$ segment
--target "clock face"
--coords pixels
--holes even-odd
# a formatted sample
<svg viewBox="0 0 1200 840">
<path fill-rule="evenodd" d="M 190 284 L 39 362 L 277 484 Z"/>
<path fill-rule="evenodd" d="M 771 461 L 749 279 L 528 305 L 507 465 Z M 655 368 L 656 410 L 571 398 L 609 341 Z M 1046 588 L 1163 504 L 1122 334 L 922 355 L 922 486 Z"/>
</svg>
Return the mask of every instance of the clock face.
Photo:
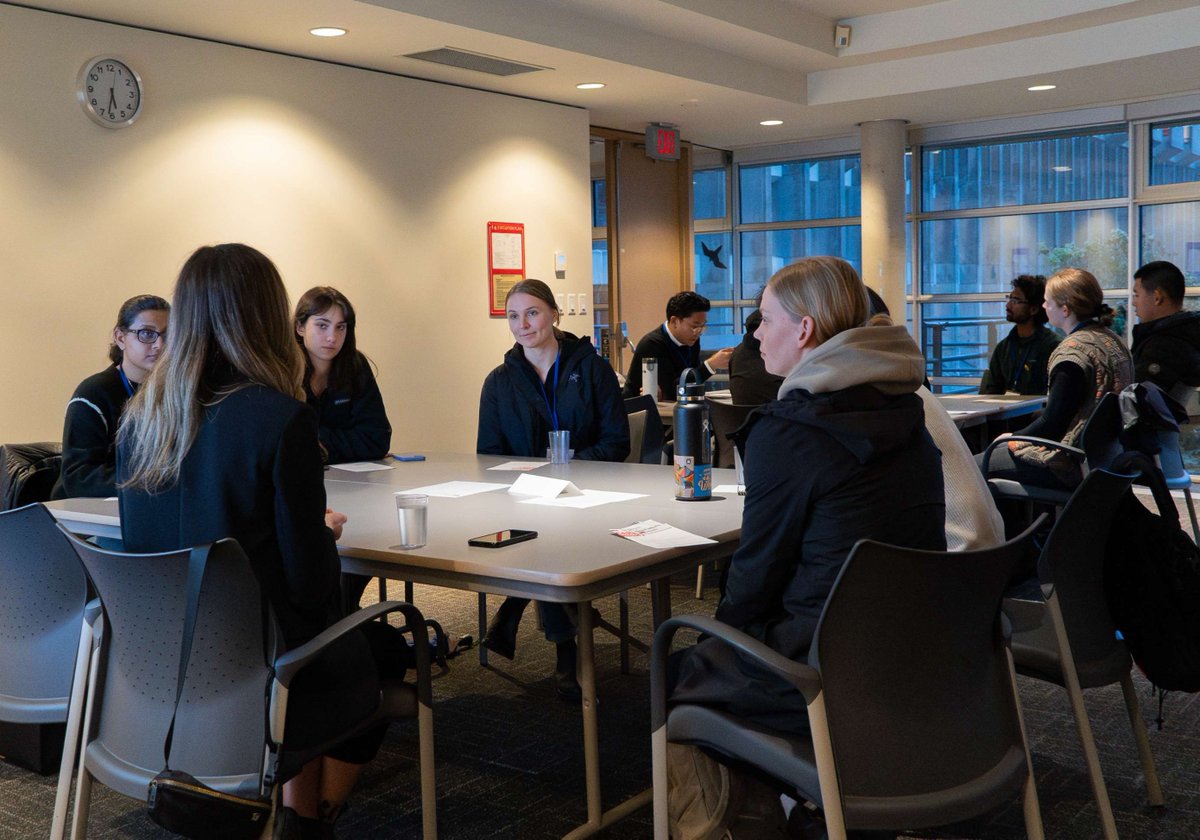
<svg viewBox="0 0 1200 840">
<path fill-rule="evenodd" d="M 95 122 L 107 127 L 122 127 L 130 125 L 140 113 L 142 102 L 141 81 L 135 72 L 123 62 L 112 58 L 98 58 L 90 61 L 84 66 L 80 76 L 78 94 L 85 111 Z"/>
</svg>

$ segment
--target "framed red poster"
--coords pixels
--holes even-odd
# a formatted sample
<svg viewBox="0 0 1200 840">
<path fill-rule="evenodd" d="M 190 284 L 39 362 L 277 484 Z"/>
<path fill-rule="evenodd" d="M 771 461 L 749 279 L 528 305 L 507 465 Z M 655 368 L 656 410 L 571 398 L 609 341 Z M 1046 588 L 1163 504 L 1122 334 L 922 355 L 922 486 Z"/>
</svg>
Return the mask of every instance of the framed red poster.
<svg viewBox="0 0 1200 840">
<path fill-rule="evenodd" d="M 488 250 L 488 267 L 490 310 L 490 315 L 503 315 L 505 311 L 505 299 L 510 288 L 525 278 L 524 223 L 494 222 L 487 222 Z"/>
</svg>

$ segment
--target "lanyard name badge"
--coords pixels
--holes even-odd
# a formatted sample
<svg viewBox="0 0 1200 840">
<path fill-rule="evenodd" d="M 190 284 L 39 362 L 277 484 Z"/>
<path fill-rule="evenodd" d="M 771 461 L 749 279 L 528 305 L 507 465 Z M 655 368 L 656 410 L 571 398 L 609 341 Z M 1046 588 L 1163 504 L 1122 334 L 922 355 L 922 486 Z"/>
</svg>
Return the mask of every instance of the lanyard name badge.
<svg viewBox="0 0 1200 840">
<path fill-rule="evenodd" d="M 547 392 L 544 383 L 539 380 L 539 387 L 552 422 L 554 431 L 560 431 L 560 426 L 557 408 L 557 398 L 558 394 L 557 375 L 561 353 L 561 346 L 556 354 L 556 358 L 552 368 L 550 379 L 554 394 L 552 402 Z"/>
</svg>

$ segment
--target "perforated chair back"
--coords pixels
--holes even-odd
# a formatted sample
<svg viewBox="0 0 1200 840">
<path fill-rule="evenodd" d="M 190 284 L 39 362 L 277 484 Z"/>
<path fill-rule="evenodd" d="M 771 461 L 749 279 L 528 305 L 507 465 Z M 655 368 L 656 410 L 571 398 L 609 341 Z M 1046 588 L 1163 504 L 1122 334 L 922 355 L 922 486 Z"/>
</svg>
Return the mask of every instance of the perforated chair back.
<svg viewBox="0 0 1200 840">
<path fill-rule="evenodd" d="M 0 513 L 0 720 L 12 723 L 48 723 L 65 721 L 87 589 L 83 568 L 50 513 L 39 503 Z"/>
<path fill-rule="evenodd" d="M 927 552 L 864 541 L 854 547 L 826 604 L 810 655 L 810 663 L 820 671 L 833 751 L 849 828 L 920 827 L 954 822 L 1006 802 L 1019 793 L 1028 775 L 1022 729 L 1001 625 L 1000 606 L 1005 585 L 1033 532 L 1032 527 L 1023 537 L 993 549 L 953 553 Z"/>
<path fill-rule="evenodd" d="M 1047 538 L 1038 562 L 1038 577 L 1046 594 L 1056 593 L 1063 617 L 1072 653 L 1080 672 L 1080 681 L 1083 686 L 1116 682 L 1122 672 L 1128 672 L 1130 659 L 1124 645 L 1117 637 L 1115 625 L 1108 608 L 1103 585 L 1104 556 L 1110 527 L 1122 527 L 1115 517 L 1121 500 L 1131 486 L 1134 476 L 1093 469 L 1075 492 Z M 1103 670 L 1109 673 L 1085 677 L 1088 663 L 1107 663 Z"/>
<path fill-rule="evenodd" d="M 54 484 L 58 479 L 61 468 L 61 444 L 54 442 L 0 445 L 0 511 L 14 509 L 28 504 L 49 500 Z"/>
<path fill-rule="evenodd" d="M 90 738 L 86 733 L 85 768 L 104 784 L 128 796 L 145 798 L 147 782 L 163 768 L 163 747 L 174 704 L 185 613 L 189 550 L 139 555 L 106 551 L 72 538 L 71 543 L 83 563 L 103 605 L 106 620 L 100 679 Z M 266 699 L 270 674 L 267 664 L 271 636 L 264 627 L 270 618 L 248 559 L 235 540 L 222 540 L 212 545 L 205 570 L 192 648 L 173 738 L 171 767 L 189 772 L 217 789 L 255 795 L 259 789 L 266 741 Z"/>
<path fill-rule="evenodd" d="M 636 397 L 628 398 L 624 400 L 627 415 L 640 411 L 646 411 L 645 429 L 639 457 L 635 458 L 635 462 L 655 464 L 661 464 L 665 437 L 663 424 L 659 416 L 657 403 L 652 396 L 643 394 Z M 631 447 L 631 452 L 637 451 Z"/>
<path fill-rule="evenodd" d="M 627 463 L 637 463 L 641 462 L 643 444 L 647 422 L 647 413 L 645 409 L 627 414 L 630 437 L 630 453 L 625 459 Z"/>
<path fill-rule="evenodd" d="M 714 466 L 721 468 L 730 468 L 734 466 L 734 442 L 727 436 L 739 429 L 751 411 L 758 406 L 728 403 L 718 400 L 707 400 L 716 446 Z"/>
<path fill-rule="evenodd" d="M 1085 425 L 1081 438 L 1081 448 L 1085 451 L 1086 460 L 1089 470 L 1104 469 L 1110 466 L 1125 450 L 1120 438 L 1123 427 L 1119 396 L 1110 392 L 1102 397 Z"/>
</svg>

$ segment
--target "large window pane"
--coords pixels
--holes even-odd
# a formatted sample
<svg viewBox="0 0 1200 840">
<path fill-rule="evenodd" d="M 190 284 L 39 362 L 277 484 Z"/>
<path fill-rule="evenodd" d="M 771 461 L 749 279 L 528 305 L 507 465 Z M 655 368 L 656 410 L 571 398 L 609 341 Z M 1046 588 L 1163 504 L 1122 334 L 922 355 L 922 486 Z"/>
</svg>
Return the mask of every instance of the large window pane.
<svg viewBox="0 0 1200 840">
<path fill-rule="evenodd" d="M 605 227 L 607 224 L 606 201 L 606 181 L 603 179 L 594 179 L 591 183 L 592 227 Z"/>
<path fill-rule="evenodd" d="M 1063 267 L 1078 267 L 1092 271 L 1105 289 L 1124 289 L 1127 285 L 1127 238 L 1124 207 L 1097 210 L 927 221 L 922 222 L 922 292 L 928 294 L 1007 292 L 1014 276 L 1027 273 L 1048 275 Z"/>
<path fill-rule="evenodd" d="M 693 173 L 693 219 L 723 219 L 727 216 L 726 185 L 726 171 L 723 167 L 718 169 L 698 170 Z"/>
<path fill-rule="evenodd" d="M 925 304 L 922 309 L 922 326 L 921 347 L 927 362 L 927 375 L 934 377 L 981 377 L 987 367 L 992 349 L 1012 326 L 1006 322 L 1004 302 L 1000 301 L 937 303 Z"/>
<path fill-rule="evenodd" d="M 695 291 L 712 301 L 733 301 L 732 236 L 728 231 L 718 233 L 704 233 L 695 235 L 693 261 L 695 276 Z"/>
<path fill-rule="evenodd" d="M 743 298 L 750 299 L 758 295 L 772 274 L 780 268 L 804 256 L 832 255 L 841 257 L 854 265 L 861 272 L 861 226 L 853 225 L 802 229 L 746 232 L 741 234 L 741 273 Z"/>
<path fill-rule="evenodd" d="M 592 247 L 592 266 L 593 304 L 592 308 L 594 325 L 593 329 L 594 346 L 600 348 L 600 332 L 602 328 L 607 327 L 609 322 L 608 301 L 608 245 L 607 240 L 593 240 Z"/>
<path fill-rule="evenodd" d="M 855 217 L 860 216 L 860 162 L 858 156 L 739 167 L 740 221 L 746 223 L 797 221 L 832 218 Z"/>
<path fill-rule="evenodd" d="M 1193 121 L 1152 125 L 1150 135 L 1149 183 L 1153 185 L 1200 182 L 1200 122 Z"/>
<path fill-rule="evenodd" d="M 1167 260 L 1177 265 L 1184 272 L 1189 286 L 1200 285 L 1200 201 L 1146 206 L 1141 207 L 1141 239 L 1139 255 L 1139 265 L 1155 260 Z"/>
<path fill-rule="evenodd" d="M 726 346 L 731 343 L 726 339 L 735 333 L 733 326 L 733 308 L 728 306 L 713 306 L 707 314 L 707 326 L 702 336 L 701 344 L 703 349 L 714 349 Z"/>
<path fill-rule="evenodd" d="M 1116 198 L 1127 195 L 1128 135 L 1125 130 L 1108 130 L 1095 133 L 1036 139 L 1011 140 L 965 146 L 927 147 L 923 150 L 923 208 L 925 212 Z"/>
</svg>

